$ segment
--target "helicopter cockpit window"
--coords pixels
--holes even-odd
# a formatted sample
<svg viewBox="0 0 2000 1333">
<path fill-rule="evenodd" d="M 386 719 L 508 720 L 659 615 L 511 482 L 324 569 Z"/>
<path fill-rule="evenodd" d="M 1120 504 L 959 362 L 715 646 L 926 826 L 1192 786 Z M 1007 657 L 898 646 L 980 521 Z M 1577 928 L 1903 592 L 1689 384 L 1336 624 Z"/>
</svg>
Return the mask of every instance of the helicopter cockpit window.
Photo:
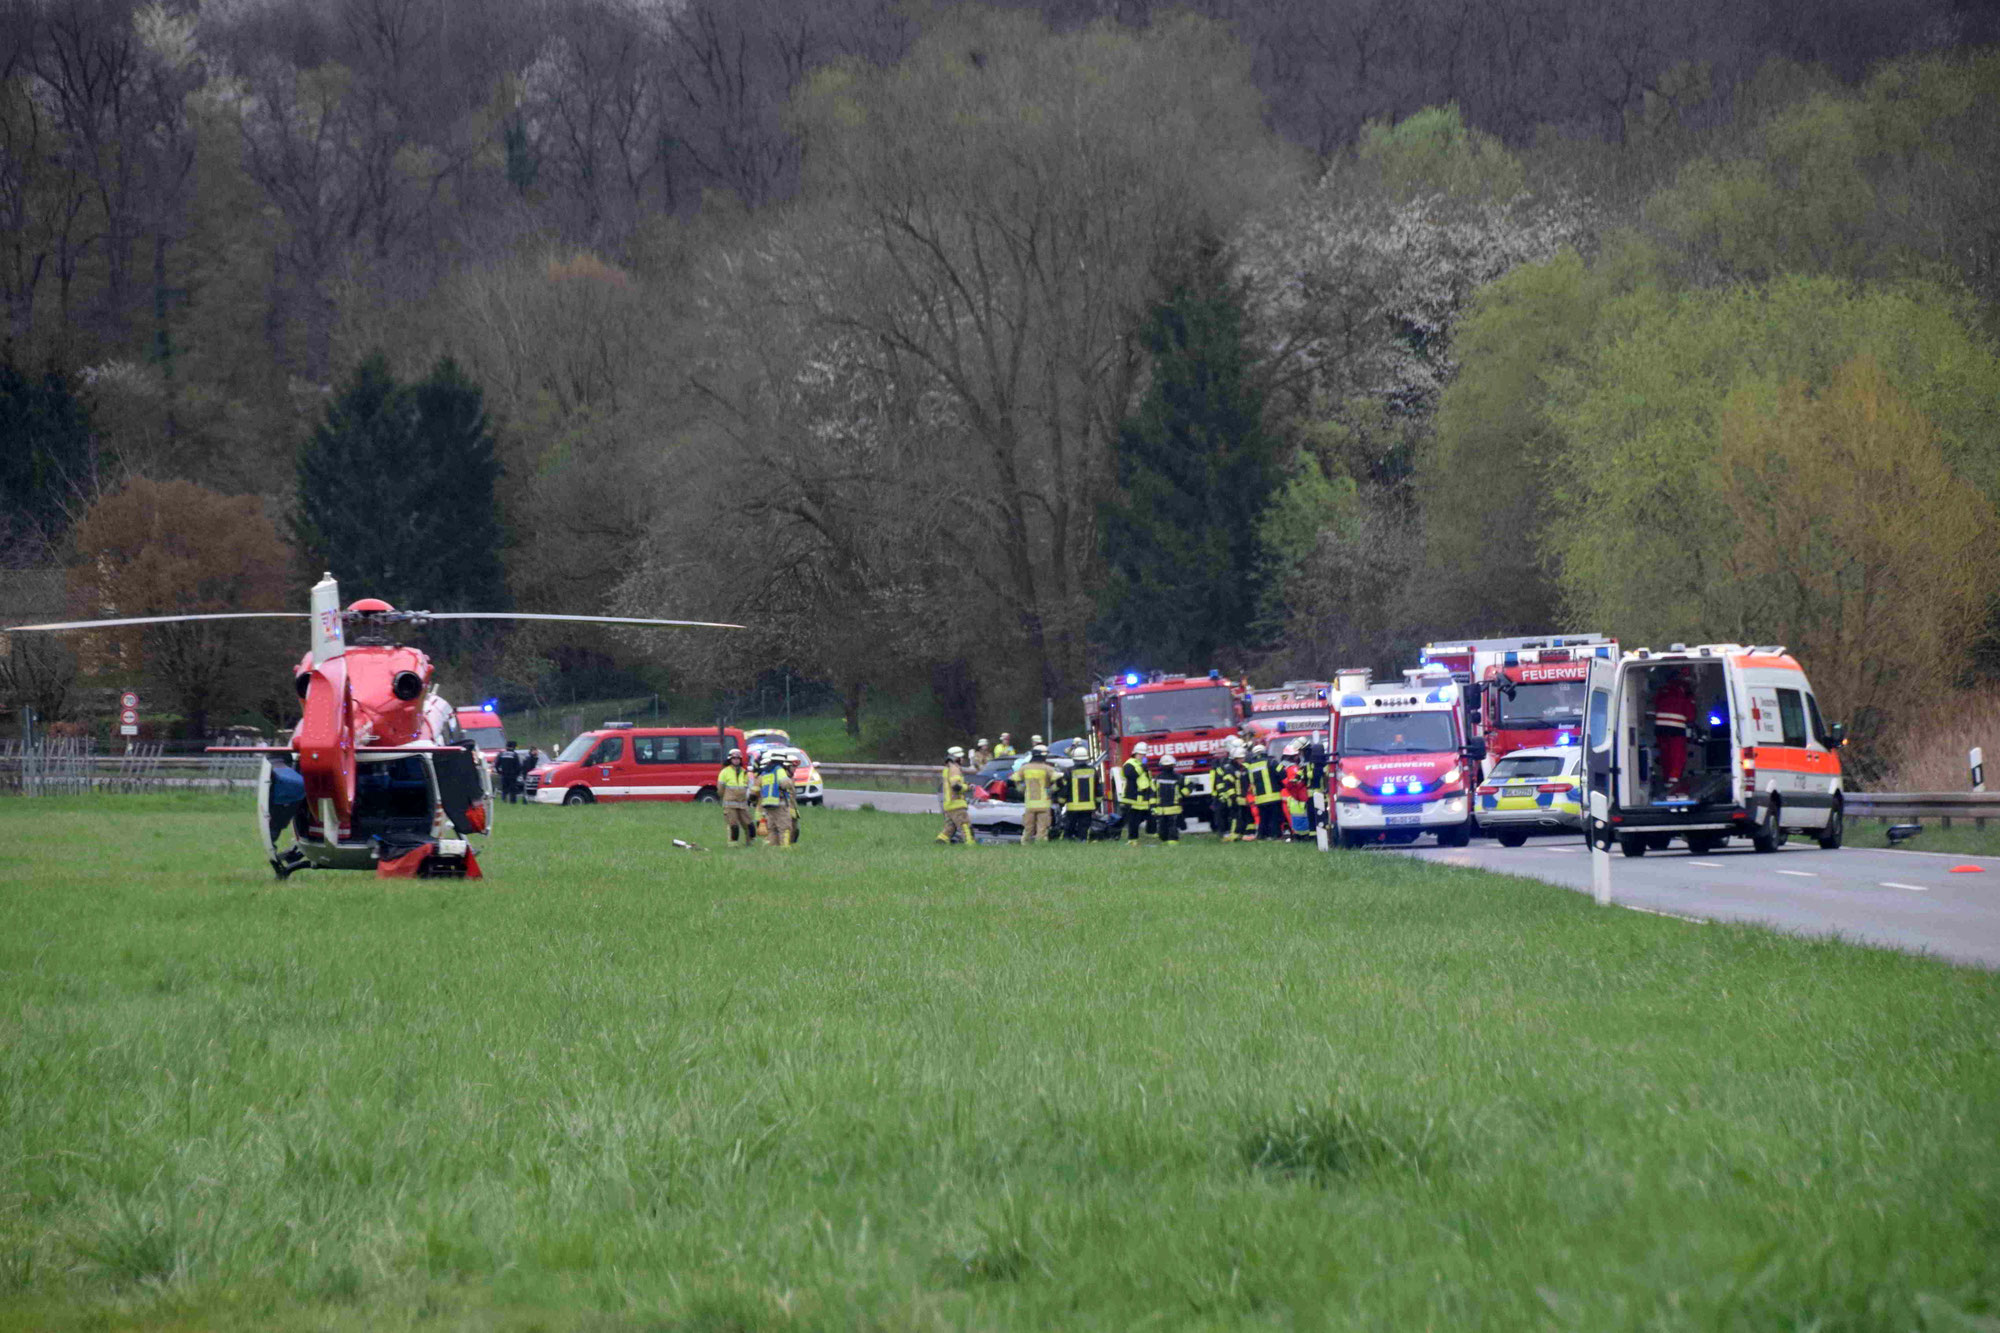
<svg viewBox="0 0 2000 1333">
<path fill-rule="evenodd" d="M 618 762 L 623 752 L 623 737 L 606 737 L 599 743 L 586 763 L 594 765 L 608 765 Z"/>
</svg>

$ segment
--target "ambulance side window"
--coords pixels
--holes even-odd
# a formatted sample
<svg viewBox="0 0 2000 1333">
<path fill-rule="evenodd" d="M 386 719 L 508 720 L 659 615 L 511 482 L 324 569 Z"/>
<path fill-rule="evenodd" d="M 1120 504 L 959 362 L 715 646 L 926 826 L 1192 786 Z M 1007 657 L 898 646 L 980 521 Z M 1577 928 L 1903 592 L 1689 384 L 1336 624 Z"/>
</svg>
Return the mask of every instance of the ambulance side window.
<svg viewBox="0 0 2000 1333">
<path fill-rule="evenodd" d="M 1836 748 L 1813 695 L 1807 692 L 1804 697 L 1810 720 L 1812 736 L 1817 744 L 1826 749 Z"/>
<path fill-rule="evenodd" d="M 599 742 L 586 763 L 593 765 L 609 765 L 618 761 L 623 751 L 623 739 L 619 737 L 608 737 Z"/>
<path fill-rule="evenodd" d="M 1602 749 L 1606 742 L 1606 731 L 1608 720 L 1608 707 L 1609 691 L 1597 690 L 1591 693 L 1589 704 L 1588 723 L 1588 742 L 1591 749 Z"/>
<path fill-rule="evenodd" d="M 1799 690 L 1781 689 L 1776 690 L 1783 733 L 1782 745 L 1803 748 L 1807 743 L 1806 720 L 1804 707 Z"/>
</svg>

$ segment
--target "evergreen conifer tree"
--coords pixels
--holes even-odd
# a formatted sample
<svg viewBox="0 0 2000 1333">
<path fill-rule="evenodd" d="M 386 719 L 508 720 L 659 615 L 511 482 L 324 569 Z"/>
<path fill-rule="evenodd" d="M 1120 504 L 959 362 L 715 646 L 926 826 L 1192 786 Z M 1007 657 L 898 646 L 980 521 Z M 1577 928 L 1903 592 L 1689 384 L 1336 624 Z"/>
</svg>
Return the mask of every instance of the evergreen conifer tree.
<svg viewBox="0 0 2000 1333">
<path fill-rule="evenodd" d="M 12 553 L 23 559 L 37 559 L 69 524 L 70 507 L 88 491 L 95 466 L 88 414 L 66 375 L 54 370 L 31 380 L 10 362 L 0 361 L 0 558 Z"/>
<path fill-rule="evenodd" d="M 1145 327 L 1142 340 L 1152 358 L 1151 383 L 1135 415 L 1123 422 L 1115 446 L 1117 494 L 1099 508 L 1100 541 L 1109 576 L 1100 601 L 1098 637 L 1117 663 L 1164 670 L 1207 668 L 1221 651 L 1246 648 L 1259 606 L 1264 562 L 1258 522 L 1280 479 L 1276 442 L 1263 425 L 1263 393 L 1252 377 L 1242 300 L 1220 246 L 1209 242 L 1200 247 Z"/>
<path fill-rule="evenodd" d="M 313 570 L 332 570 L 353 595 L 382 597 L 404 608 L 503 609 L 505 590 L 499 551 L 504 538 L 494 496 L 500 469 L 481 389 L 445 358 L 421 382 L 401 385 L 379 352 L 361 362 L 300 455 L 295 535 Z"/>
</svg>

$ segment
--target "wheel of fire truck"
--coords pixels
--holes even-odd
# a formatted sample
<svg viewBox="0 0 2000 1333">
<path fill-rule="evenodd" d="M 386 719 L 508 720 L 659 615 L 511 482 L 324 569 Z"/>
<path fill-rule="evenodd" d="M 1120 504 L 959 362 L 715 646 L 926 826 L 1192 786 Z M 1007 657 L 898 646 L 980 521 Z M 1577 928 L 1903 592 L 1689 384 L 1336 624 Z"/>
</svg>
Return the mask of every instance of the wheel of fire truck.
<svg viewBox="0 0 2000 1333">
<path fill-rule="evenodd" d="M 697 792 L 694 799 L 697 803 L 708 804 L 718 803 L 719 797 L 716 789 L 709 787 L 704 787 Z"/>
<path fill-rule="evenodd" d="M 1363 844 L 1363 838 L 1360 834 L 1344 831 L 1337 831 L 1338 843 L 1341 848 L 1351 850 L 1359 849 Z"/>
<path fill-rule="evenodd" d="M 1764 816 L 1753 833 L 1751 839 L 1754 850 L 1759 853 L 1773 853 L 1785 845 L 1787 836 L 1781 824 L 1780 799 L 1773 793 L 1767 800 Z"/>
<path fill-rule="evenodd" d="M 1461 825 L 1439 830 L 1437 839 L 1439 847 L 1464 847 L 1469 846 L 1472 830 L 1471 820 Z"/>
<path fill-rule="evenodd" d="M 578 806 L 594 803 L 594 796 L 588 788 L 582 787 L 573 787 L 566 792 L 562 803 L 567 806 Z"/>
<path fill-rule="evenodd" d="M 1643 857 L 1648 849 L 1648 842 L 1643 836 L 1622 834 L 1617 836 L 1617 843 L 1620 851 L 1627 857 Z"/>
<path fill-rule="evenodd" d="M 1516 830 L 1497 831 L 1494 836 L 1503 848 L 1518 848 L 1524 846 L 1527 841 L 1526 831 Z"/>
<path fill-rule="evenodd" d="M 1843 804 L 1840 798 L 1836 796 L 1827 824 L 1817 837 L 1818 845 L 1824 850 L 1836 850 L 1841 847 L 1844 836 L 1844 821 Z"/>
</svg>

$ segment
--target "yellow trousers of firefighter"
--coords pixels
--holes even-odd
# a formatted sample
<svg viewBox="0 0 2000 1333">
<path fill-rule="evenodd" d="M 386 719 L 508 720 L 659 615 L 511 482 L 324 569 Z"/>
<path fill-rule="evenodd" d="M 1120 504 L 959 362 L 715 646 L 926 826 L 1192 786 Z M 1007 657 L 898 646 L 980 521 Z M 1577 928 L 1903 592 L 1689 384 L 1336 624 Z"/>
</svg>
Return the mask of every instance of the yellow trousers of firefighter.
<svg viewBox="0 0 2000 1333">
<path fill-rule="evenodd" d="M 964 808 L 943 811 L 944 825 L 936 841 L 948 843 L 960 839 L 967 845 L 973 845 L 974 841 L 968 810 Z"/>
<path fill-rule="evenodd" d="M 1048 841 L 1052 822 L 1052 811 L 1048 809 L 1028 809 L 1024 811 L 1022 840 L 1024 844 Z"/>
</svg>

